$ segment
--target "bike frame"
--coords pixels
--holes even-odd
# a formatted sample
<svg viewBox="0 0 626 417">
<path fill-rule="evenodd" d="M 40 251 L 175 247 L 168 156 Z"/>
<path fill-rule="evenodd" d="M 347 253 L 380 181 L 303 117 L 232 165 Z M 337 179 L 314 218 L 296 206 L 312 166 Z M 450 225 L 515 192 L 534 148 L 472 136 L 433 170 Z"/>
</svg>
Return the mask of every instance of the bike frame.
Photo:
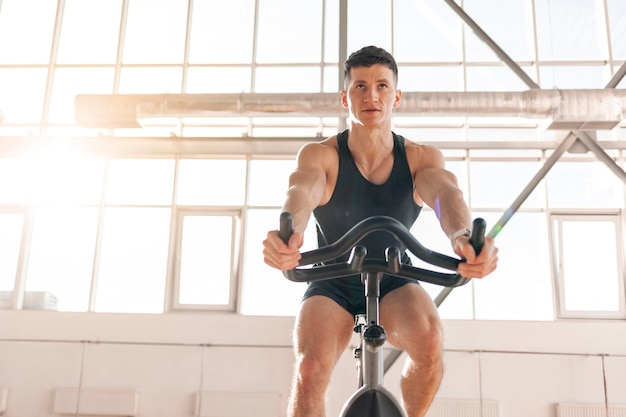
<svg viewBox="0 0 626 417">
<path fill-rule="evenodd" d="M 455 287 L 467 284 L 470 280 L 455 272 L 461 260 L 429 250 L 421 245 L 404 225 L 395 219 L 383 216 L 377 216 L 362 220 L 337 241 L 328 246 L 303 253 L 298 267 L 284 272 L 285 277 L 294 282 L 309 282 L 328 279 L 335 279 L 360 274 L 364 284 L 366 303 L 365 324 L 359 322 L 359 316 L 355 317 L 355 330 L 360 332 L 360 344 L 354 353 L 357 360 L 359 386 L 355 393 L 345 402 L 340 417 L 407 417 L 406 413 L 395 397 L 383 386 L 384 364 L 383 347 L 387 337 L 379 321 L 380 283 L 386 274 L 423 281 L 447 287 Z M 408 250 L 420 259 L 432 265 L 440 267 L 453 272 L 448 273 L 419 268 L 401 263 L 401 251 L 396 247 L 386 248 L 385 260 L 366 259 L 367 249 L 357 243 L 373 231 L 386 231 L 393 234 Z M 479 218 L 474 220 L 470 241 L 478 255 L 483 245 L 486 223 Z M 293 230 L 291 213 L 281 213 L 279 235 L 286 244 Z M 349 252 L 350 256 L 347 261 L 328 264 L 323 263 L 341 257 Z M 301 266 L 320 265 L 320 266 L 300 268 Z"/>
</svg>

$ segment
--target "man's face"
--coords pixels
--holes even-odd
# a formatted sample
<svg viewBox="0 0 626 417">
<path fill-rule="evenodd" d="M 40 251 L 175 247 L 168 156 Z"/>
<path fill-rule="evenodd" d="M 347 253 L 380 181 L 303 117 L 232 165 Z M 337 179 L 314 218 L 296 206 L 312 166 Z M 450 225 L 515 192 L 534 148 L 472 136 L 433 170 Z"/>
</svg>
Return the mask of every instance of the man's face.
<svg viewBox="0 0 626 417">
<path fill-rule="evenodd" d="M 351 69 L 349 82 L 346 91 L 341 92 L 342 105 L 349 109 L 351 119 L 353 123 L 365 125 L 374 125 L 390 121 L 393 108 L 399 107 L 401 95 L 400 90 L 396 90 L 396 84 L 393 71 L 384 65 L 376 64 L 370 67 L 358 67 Z"/>
</svg>

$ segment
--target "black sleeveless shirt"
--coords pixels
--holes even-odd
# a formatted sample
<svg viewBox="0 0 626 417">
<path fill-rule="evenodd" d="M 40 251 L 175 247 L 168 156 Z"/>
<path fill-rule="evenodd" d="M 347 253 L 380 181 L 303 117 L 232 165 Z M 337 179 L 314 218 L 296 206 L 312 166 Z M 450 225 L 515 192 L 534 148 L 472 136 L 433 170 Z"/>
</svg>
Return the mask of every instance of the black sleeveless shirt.
<svg viewBox="0 0 626 417">
<path fill-rule="evenodd" d="M 336 241 L 352 227 L 362 220 L 372 216 L 388 216 L 396 219 L 410 229 L 421 211 L 421 207 L 415 203 L 413 196 L 414 187 L 405 149 L 403 137 L 393 133 L 394 147 L 394 159 L 392 171 L 386 182 L 379 185 L 369 182 L 360 172 L 348 147 L 348 129 L 337 135 L 339 162 L 337 182 L 333 193 L 327 204 L 314 209 L 319 247 L 325 246 Z M 403 253 L 406 249 L 390 232 L 376 231 L 367 236 L 359 243 L 367 247 L 367 258 L 384 259 L 385 248 L 396 245 Z M 402 263 L 409 263 L 408 255 L 404 254 Z M 342 260 L 347 259 L 347 255 Z"/>
</svg>

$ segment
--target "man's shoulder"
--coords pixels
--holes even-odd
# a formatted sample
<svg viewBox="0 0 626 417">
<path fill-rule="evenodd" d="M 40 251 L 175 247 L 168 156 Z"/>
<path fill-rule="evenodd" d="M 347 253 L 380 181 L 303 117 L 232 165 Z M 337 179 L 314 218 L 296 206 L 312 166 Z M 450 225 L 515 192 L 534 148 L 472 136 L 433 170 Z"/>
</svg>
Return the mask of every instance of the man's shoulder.
<svg viewBox="0 0 626 417">
<path fill-rule="evenodd" d="M 337 136 L 333 136 L 322 140 L 318 142 L 311 142 L 304 145 L 300 148 L 300 153 L 311 153 L 315 154 L 320 153 L 322 154 L 331 152 L 335 153 L 338 148 L 337 141 Z"/>
</svg>

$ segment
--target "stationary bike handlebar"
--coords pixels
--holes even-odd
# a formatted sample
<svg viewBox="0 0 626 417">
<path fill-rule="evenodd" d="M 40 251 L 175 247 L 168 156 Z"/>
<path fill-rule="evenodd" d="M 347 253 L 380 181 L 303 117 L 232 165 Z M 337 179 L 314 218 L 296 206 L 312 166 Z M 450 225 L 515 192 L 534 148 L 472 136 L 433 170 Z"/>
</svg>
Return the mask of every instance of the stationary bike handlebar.
<svg viewBox="0 0 626 417">
<path fill-rule="evenodd" d="M 413 279 L 447 287 L 457 287 L 465 284 L 470 280 L 455 272 L 443 272 L 424 269 L 400 263 L 401 253 L 397 247 L 387 247 L 386 260 L 376 259 L 366 259 L 366 247 L 357 244 L 367 235 L 376 231 L 385 231 L 394 235 L 416 257 L 429 264 L 450 271 L 455 271 L 462 260 L 429 250 L 422 245 L 401 222 L 393 218 L 384 216 L 375 216 L 363 220 L 352 228 L 338 240 L 330 245 L 303 253 L 298 267 L 283 272 L 286 278 L 295 282 L 310 282 L 343 277 L 367 272 L 372 273 L 381 272 L 399 277 Z M 486 224 L 482 217 L 474 220 L 470 241 L 478 255 L 484 243 Z M 293 220 L 290 213 L 282 212 L 280 218 L 279 236 L 286 243 L 293 232 Z M 351 251 L 348 261 L 321 265 L 318 264 L 339 258 Z"/>
</svg>

